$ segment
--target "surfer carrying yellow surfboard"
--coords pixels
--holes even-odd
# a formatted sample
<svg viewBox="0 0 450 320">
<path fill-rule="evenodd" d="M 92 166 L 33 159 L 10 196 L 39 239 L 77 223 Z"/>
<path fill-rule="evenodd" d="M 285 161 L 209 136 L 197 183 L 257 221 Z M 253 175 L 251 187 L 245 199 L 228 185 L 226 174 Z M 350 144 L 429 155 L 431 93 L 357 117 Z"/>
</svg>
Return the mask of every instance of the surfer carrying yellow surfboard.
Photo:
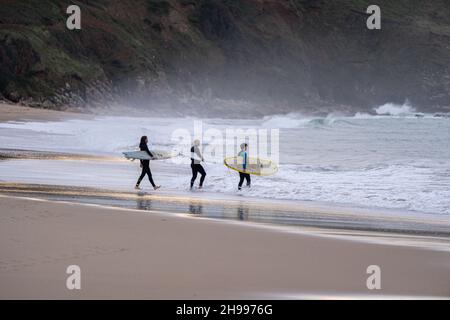
<svg viewBox="0 0 450 320">
<path fill-rule="evenodd" d="M 239 172 L 240 180 L 238 186 L 238 190 L 241 190 L 244 179 L 245 179 L 247 183 L 247 187 L 251 187 L 251 181 L 250 174 L 249 174 L 245 172 L 247 168 L 248 162 L 248 155 L 247 151 L 248 149 L 248 145 L 247 143 L 243 143 L 239 146 L 241 147 L 241 151 L 238 153 L 238 157 L 242 157 L 243 159 L 243 172 Z"/>
</svg>

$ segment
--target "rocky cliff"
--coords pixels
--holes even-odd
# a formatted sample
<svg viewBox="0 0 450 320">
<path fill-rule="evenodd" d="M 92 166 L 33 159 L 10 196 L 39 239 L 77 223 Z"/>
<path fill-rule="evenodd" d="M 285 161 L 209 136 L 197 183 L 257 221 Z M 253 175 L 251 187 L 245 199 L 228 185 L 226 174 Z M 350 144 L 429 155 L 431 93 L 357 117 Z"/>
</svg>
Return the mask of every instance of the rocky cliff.
<svg viewBox="0 0 450 320">
<path fill-rule="evenodd" d="M 446 111 L 450 106 L 450 3 L 446 0 L 421 1 L 417 0 L 377 1 L 382 11 L 382 30 L 368 30 L 366 9 L 374 1 L 358 0 L 139 0 L 130 1 L 94 0 L 75 1 L 53 0 L 30 0 L 26 1 L 0 0 L 0 98 L 35 106 L 51 108 L 86 108 L 90 106 L 125 105 L 159 114 L 169 113 L 190 114 L 205 112 L 212 114 L 223 112 L 238 116 L 259 113 L 324 110 L 369 110 L 375 106 L 387 102 L 403 103 L 407 99 L 421 111 Z M 66 27 L 66 8 L 71 4 L 80 5 L 82 29 L 70 31 Z"/>
</svg>

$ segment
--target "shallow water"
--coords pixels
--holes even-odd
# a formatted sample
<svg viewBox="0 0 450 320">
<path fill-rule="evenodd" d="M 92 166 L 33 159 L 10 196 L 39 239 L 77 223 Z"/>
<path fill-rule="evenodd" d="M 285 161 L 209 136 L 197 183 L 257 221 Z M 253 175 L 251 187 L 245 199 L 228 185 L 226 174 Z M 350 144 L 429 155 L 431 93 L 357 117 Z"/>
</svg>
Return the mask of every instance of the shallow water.
<svg viewBox="0 0 450 320">
<path fill-rule="evenodd" d="M 201 122 L 203 133 L 225 134 L 227 129 L 279 129 L 279 173 L 270 177 L 253 177 L 252 188 L 243 192 L 240 196 L 324 202 L 374 208 L 393 208 L 435 214 L 450 215 L 450 118 L 427 115 L 412 115 L 378 116 L 358 115 L 351 117 L 330 116 L 323 118 L 311 118 L 296 114 L 242 120 L 206 119 Z M 5 148 L 39 150 L 121 157 L 121 152 L 135 149 L 140 135 L 149 135 L 151 148 L 177 151 L 189 155 L 188 146 L 181 146 L 176 138 L 176 133 L 187 131 L 192 133 L 199 124 L 198 119 L 186 118 L 163 118 L 100 117 L 90 120 L 73 120 L 61 122 L 0 123 L 0 147 Z M 126 189 L 134 185 L 139 169 L 138 162 L 106 161 L 13 160 L 0 162 L 0 180 L 17 182 L 80 185 L 107 188 Z M 225 168 L 221 163 L 225 152 L 207 153 L 215 143 L 204 136 L 207 175 L 205 191 L 236 195 L 237 173 Z M 187 192 L 190 175 L 189 161 L 180 156 L 175 164 L 172 160 L 151 163 L 154 177 L 167 190 Z M 255 152 L 257 148 L 251 145 L 250 152 Z"/>
</svg>

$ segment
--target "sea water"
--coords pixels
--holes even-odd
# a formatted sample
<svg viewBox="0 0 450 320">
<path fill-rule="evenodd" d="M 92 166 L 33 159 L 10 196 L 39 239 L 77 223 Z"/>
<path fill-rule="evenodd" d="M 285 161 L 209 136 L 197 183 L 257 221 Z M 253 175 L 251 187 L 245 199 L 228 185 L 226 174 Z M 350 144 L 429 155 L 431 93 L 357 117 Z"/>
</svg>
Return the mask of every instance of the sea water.
<svg viewBox="0 0 450 320">
<path fill-rule="evenodd" d="M 193 133 L 195 124 L 201 121 L 204 130 L 213 129 L 223 132 L 230 128 L 279 130 L 279 173 L 269 177 L 253 177 L 252 188 L 243 190 L 242 196 L 324 202 L 332 204 L 381 208 L 391 208 L 443 215 L 450 215 L 450 116 L 416 113 L 408 107 L 388 104 L 376 109 L 373 114 L 358 114 L 350 116 L 329 115 L 325 117 L 310 117 L 295 113 L 251 119 L 214 119 L 127 117 L 100 116 L 90 119 L 53 122 L 16 122 L 0 123 L 0 148 L 23 149 L 78 153 L 121 157 L 121 152 L 136 149 L 141 135 L 148 135 L 150 142 L 150 148 L 168 150 L 175 149 L 177 143 L 173 138 L 173 133 L 181 128 Z M 139 172 L 139 164 L 123 161 L 114 162 L 31 160 L 0 161 L 0 180 L 30 183 L 49 183 L 125 189 L 133 187 Z M 176 163 L 170 160 L 151 164 L 155 180 L 167 190 L 189 192 L 190 167 L 188 159 Z M 221 158 L 216 156 L 209 156 L 205 165 L 208 174 L 205 183 L 205 191 L 220 194 L 236 194 L 238 178 L 237 173 L 223 166 Z"/>
</svg>

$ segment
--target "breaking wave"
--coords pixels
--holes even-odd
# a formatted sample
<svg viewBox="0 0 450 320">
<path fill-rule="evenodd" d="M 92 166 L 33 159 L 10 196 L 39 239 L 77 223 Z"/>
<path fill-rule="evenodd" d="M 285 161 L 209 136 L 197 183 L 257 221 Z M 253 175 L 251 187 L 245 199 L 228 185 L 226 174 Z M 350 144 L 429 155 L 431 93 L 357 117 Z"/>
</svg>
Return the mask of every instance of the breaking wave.
<svg viewBox="0 0 450 320">
<path fill-rule="evenodd" d="M 387 103 L 378 107 L 374 109 L 377 115 L 399 116 L 406 115 L 412 115 L 416 113 L 416 110 L 408 103 L 410 102 L 406 102 L 402 105 L 400 105 L 392 103 Z"/>
<path fill-rule="evenodd" d="M 450 118 L 450 113 L 426 113 L 416 112 L 416 109 L 407 102 L 403 104 L 387 103 L 373 109 L 373 112 L 369 113 L 358 112 L 351 116 L 345 116 L 334 113 L 329 114 L 323 117 L 313 117 L 298 113 L 292 113 L 267 116 L 262 119 L 262 126 L 268 128 L 291 129 L 308 127 L 319 128 L 323 128 L 329 126 L 343 125 L 350 126 L 359 126 L 358 120 L 384 119 L 395 118 Z"/>
</svg>

